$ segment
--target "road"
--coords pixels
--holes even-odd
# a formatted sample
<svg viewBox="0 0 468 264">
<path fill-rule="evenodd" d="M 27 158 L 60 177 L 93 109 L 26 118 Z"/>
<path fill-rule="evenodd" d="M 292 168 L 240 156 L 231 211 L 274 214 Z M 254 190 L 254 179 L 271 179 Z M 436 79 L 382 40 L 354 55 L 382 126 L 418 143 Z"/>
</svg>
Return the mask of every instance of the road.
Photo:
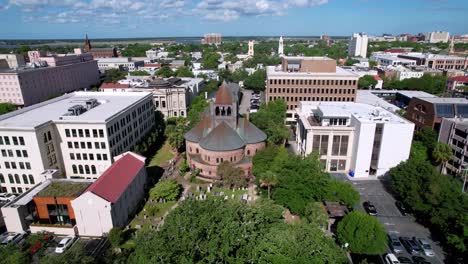
<svg viewBox="0 0 468 264">
<path fill-rule="evenodd" d="M 425 259 L 435 264 L 443 264 L 444 254 L 442 249 L 438 243 L 432 240 L 429 230 L 415 221 L 414 217 L 410 216 L 403 216 L 395 205 L 395 200 L 390 193 L 389 194 L 380 180 L 349 180 L 347 176 L 343 174 L 331 174 L 337 179 L 351 183 L 356 190 L 360 193 L 361 199 L 361 203 L 359 209 L 365 211 L 362 206 L 362 202 L 369 201 L 376 206 L 378 214 L 377 218 L 384 226 L 389 233 L 393 233 L 398 236 L 426 238 L 432 246 L 436 256 L 431 258 L 426 256 Z M 397 255 L 411 258 L 412 257 L 406 251 L 403 253 Z M 391 252 L 389 248 L 387 252 Z"/>
<path fill-rule="evenodd" d="M 246 115 L 244 114 L 249 113 L 250 107 L 250 101 L 252 97 L 252 91 L 250 90 L 242 89 L 241 91 L 243 94 L 242 98 L 241 103 L 239 106 L 239 113 L 242 115 Z"/>
</svg>

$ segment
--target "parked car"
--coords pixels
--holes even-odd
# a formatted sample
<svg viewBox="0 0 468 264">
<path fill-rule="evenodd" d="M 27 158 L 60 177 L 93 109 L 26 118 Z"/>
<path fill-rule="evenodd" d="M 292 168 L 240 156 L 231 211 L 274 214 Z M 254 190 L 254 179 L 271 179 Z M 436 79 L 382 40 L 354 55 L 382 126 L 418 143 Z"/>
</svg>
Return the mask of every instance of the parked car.
<svg viewBox="0 0 468 264">
<path fill-rule="evenodd" d="M 6 193 L 0 193 L 0 202 L 9 202 L 13 200 L 16 196 L 12 194 Z"/>
<path fill-rule="evenodd" d="M 431 246 L 427 240 L 419 238 L 414 237 L 413 239 L 418 245 L 423 254 L 427 256 L 431 257 L 435 256 L 434 252 Z"/>
<path fill-rule="evenodd" d="M 412 259 L 415 264 L 430 264 L 430 262 L 428 262 L 425 258 L 418 256 L 413 256 Z"/>
<path fill-rule="evenodd" d="M 397 258 L 399 262 L 399 263 L 404 264 L 413 264 L 413 262 L 411 261 L 412 260 L 406 257 L 399 257 Z"/>
<path fill-rule="evenodd" d="M 395 255 L 391 253 L 387 254 L 386 254 L 384 259 L 386 264 L 400 264 L 400 263 Z"/>
<path fill-rule="evenodd" d="M 409 210 L 405 207 L 403 203 L 399 201 L 396 201 L 395 204 L 398 209 L 403 216 L 405 216 L 409 214 Z"/>
<path fill-rule="evenodd" d="M 66 249 L 72 245 L 75 239 L 74 237 L 68 237 L 64 238 L 60 241 L 55 250 L 55 253 L 59 253 L 57 254 L 63 253 Z"/>
<path fill-rule="evenodd" d="M 402 253 L 403 251 L 403 247 L 397 236 L 394 234 L 388 234 L 389 241 L 389 245 L 393 252 L 396 253 Z"/>
<path fill-rule="evenodd" d="M 9 245 L 14 243 L 18 243 L 22 240 L 27 236 L 27 234 L 26 232 L 22 232 L 20 233 L 13 233 L 8 235 L 0 244 L 6 246 L 4 245 Z"/>
<path fill-rule="evenodd" d="M 405 248 L 408 252 L 409 253 L 413 255 L 417 255 L 421 252 L 420 251 L 419 247 L 413 239 L 406 237 L 400 237 L 400 240 Z"/>
<path fill-rule="evenodd" d="M 377 211 L 374 205 L 369 201 L 365 201 L 363 204 L 363 206 L 366 211 L 369 215 L 375 216 L 377 215 Z"/>
</svg>

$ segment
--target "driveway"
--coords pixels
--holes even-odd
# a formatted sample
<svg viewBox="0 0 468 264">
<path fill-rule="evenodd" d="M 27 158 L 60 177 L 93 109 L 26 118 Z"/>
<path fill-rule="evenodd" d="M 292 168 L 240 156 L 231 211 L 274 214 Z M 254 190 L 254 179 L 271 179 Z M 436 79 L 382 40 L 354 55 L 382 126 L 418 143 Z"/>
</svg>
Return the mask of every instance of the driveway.
<svg viewBox="0 0 468 264">
<path fill-rule="evenodd" d="M 365 211 L 361 204 L 365 201 L 369 201 L 375 205 L 378 213 L 377 219 L 384 225 L 388 233 L 393 233 L 398 236 L 426 238 L 432 246 L 436 254 L 435 258 L 425 257 L 428 262 L 440 264 L 443 264 L 444 255 L 443 251 L 439 244 L 431 239 L 431 235 L 428 229 L 416 222 L 413 216 L 403 216 L 395 205 L 395 199 L 386 190 L 381 181 L 376 179 L 372 180 L 357 180 L 353 181 L 349 180 L 347 175 L 335 173 L 331 175 L 340 180 L 350 183 L 360 193 L 361 199 L 361 203 L 357 209 L 360 210 Z M 406 251 L 398 256 L 412 257 Z M 389 248 L 387 252 L 392 252 Z"/>
<path fill-rule="evenodd" d="M 241 91 L 243 94 L 242 98 L 241 103 L 239 106 L 239 113 L 243 115 L 244 115 L 247 113 L 249 113 L 250 107 L 250 101 L 252 96 L 252 92 L 251 90 L 243 89 Z"/>
</svg>

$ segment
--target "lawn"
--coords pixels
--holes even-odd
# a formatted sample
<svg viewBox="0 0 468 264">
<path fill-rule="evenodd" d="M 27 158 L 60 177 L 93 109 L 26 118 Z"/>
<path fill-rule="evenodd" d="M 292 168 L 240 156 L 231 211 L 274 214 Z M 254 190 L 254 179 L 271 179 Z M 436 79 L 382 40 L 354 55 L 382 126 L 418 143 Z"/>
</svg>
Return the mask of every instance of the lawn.
<svg viewBox="0 0 468 264">
<path fill-rule="evenodd" d="M 238 190 L 236 189 L 234 190 L 226 188 L 217 187 L 213 187 L 211 193 L 206 193 L 207 189 L 207 187 L 201 187 L 201 189 L 205 191 L 205 193 L 209 196 L 213 195 L 214 192 L 224 192 L 224 195 L 222 196 L 228 196 L 230 199 L 232 196 L 232 194 L 234 194 L 236 200 L 240 196 L 248 193 L 248 191 L 246 190 Z M 190 188 L 190 192 L 195 193 L 193 194 L 198 195 L 200 194 L 196 191 L 196 187 L 195 186 L 191 186 Z"/>
<path fill-rule="evenodd" d="M 150 163 L 148 167 L 158 166 L 161 167 L 172 159 L 173 159 L 175 155 L 172 150 L 169 144 L 166 142 L 157 152 L 152 158 Z"/>
<path fill-rule="evenodd" d="M 146 205 L 143 207 L 147 210 L 145 211 L 143 210 L 139 212 L 139 214 L 134 218 L 130 224 L 131 228 L 136 228 L 136 225 L 140 225 L 142 227 L 148 227 L 152 224 L 157 224 L 156 218 L 162 217 L 165 213 L 169 211 L 172 206 L 177 202 L 175 201 L 169 201 L 165 203 L 152 203 L 148 201 Z M 144 214 L 148 215 L 146 219 L 144 219 Z"/>
</svg>

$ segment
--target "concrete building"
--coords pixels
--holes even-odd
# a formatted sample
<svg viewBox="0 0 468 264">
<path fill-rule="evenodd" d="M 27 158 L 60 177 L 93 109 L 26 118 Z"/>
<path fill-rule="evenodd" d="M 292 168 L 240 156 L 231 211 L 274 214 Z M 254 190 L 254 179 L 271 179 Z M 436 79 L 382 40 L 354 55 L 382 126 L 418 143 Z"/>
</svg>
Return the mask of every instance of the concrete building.
<svg viewBox="0 0 468 264">
<path fill-rule="evenodd" d="M 426 33 L 425 38 L 426 42 L 433 43 L 447 43 L 449 40 L 450 35 L 449 32 L 440 31 L 436 31 L 434 32 L 430 32 Z"/>
<path fill-rule="evenodd" d="M 221 44 L 222 42 L 222 37 L 220 33 L 206 33 L 208 34 L 204 34 L 204 38 L 201 41 L 202 44 Z"/>
<path fill-rule="evenodd" d="M 442 118 L 453 118 L 457 117 L 466 118 L 468 117 L 468 100 L 464 98 L 450 98 L 428 97 L 413 97 L 410 102 L 406 110 L 405 118 L 406 118 L 414 123 L 416 131 L 419 131 L 424 128 L 430 128 L 437 132 L 439 132 L 441 126 Z"/>
<path fill-rule="evenodd" d="M 265 147 L 266 134 L 249 122 L 248 118 L 238 116 L 238 96 L 223 83 L 217 92 L 214 101 L 210 101 L 209 109 L 205 114 L 197 125 L 184 135 L 186 142 L 187 161 L 191 169 L 200 169 L 200 177 L 210 180 L 219 180 L 220 176 L 217 173 L 217 166 L 225 160 L 242 169 L 246 176 L 250 177 L 252 169 L 252 158 L 257 152 Z"/>
<path fill-rule="evenodd" d="M 284 51 L 283 40 L 282 36 L 280 36 L 278 48 L 278 55 L 280 56 L 284 55 Z"/>
<path fill-rule="evenodd" d="M 446 86 L 446 92 L 451 94 L 454 96 L 461 96 L 467 93 L 468 91 L 464 90 L 468 88 L 468 76 L 458 76 L 456 77 L 452 77 L 447 79 Z"/>
<path fill-rule="evenodd" d="M 461 118 L 442 118 L 441 126 L 438 138 L 438 141 L 450 145 L 452 149 L 454 154 L 450 160 L 444 164 L 442 164 L 442 171 L 448 174 L 454 175 L 454 176 L 462 174 L 464 169 L 467 168 L 468 160 L 468 154 L 466 154 L 468 149 L 468 120 Z"/>
<path fill-rule="evenodd" d="M 348 55 L 352 57 L 359 57 L 366 58 L 367 56 L 368 36 L 364 33 L 354 33 L 352 37 L 350 39 L 348 49 Z"/>
<path fill-rule="evenodd" d="M 109 69 L 119 69 L 129 71 L 133 71 L 138 70 L 139 67 L 143 67 L 145 63 L 144 62 L 143 60 L 133 60 L 132 58 L 128 57 L 120 57 L 118 58 L 101 58 L 97 60 L 98 66 L 100 71 L 105 71 Z"/>
<path fill-rule="evenodd" d="M 87 188 L 85 192 L 71 202 L 75 214 L 77 231 L 80 236 L 86 236 L 99 237 L 108 234 L 111 229 L 115 227 L 124 228 L 131 219 L 139 205 L 144 198 L 144 192 L 147 181 L 147 176 L 145 164 L 145 158 L 132 152 L 128 152 L 115 157 L 116 161 L 102 174 L 102 176 Z"/>
<path fill-rule="evenodd" d="M 318 151 L 321 161 L 325 166 L 326 171 L 347 173 L 350 177 L 361 178 L 384 175 L 391 168 L 408 159 L 410 151 L 414 125 L 401 117 L 382 108 L 370 105 L 350 102 L 300 102 L 297 110 L 298 116 L 296 135 L 297 151 L 302 155 L 307 155 L 314 151 Z"/>
<path fill-rule="evenodd" d="M 385 53 L 373 53 L 370 58 L 370 60 L 375 61 L 379 64 L 377 65 L 386 66 L 396 66 L 400 65 L 405 66 L 416 66 L 416 61 L 409 59 L 405 59 L 397 56 L 397 55 Z"/>
<path fill-rule="evenodd" d="M 5 60 L 8 65 L 9 68 L 16 68 L 25 66 L 25 63 L 24 56 L 19 54 L 0 54 L 0 61 L 3 60 Z"/>
<path fill-rule="evenodd" d="M 428 67 L 428 68 L 446 70 L 463 70 L 468 68 L 468 59 L 464 57 L 458 56 L 446 55 L 423 53 L 409 53 L 405 54 L 401 54 L 397 57 L 413 60 L 416 61 L 416 65 L 420 65 Z"/>
<path fill-rule="evenodd" d="M 96 179 L 111 165 L 115 156 L 129 150 L 143 138 L 152 128 L 155 122 L 153 105 L 151 93 L 119 93 L 77 92 L 56 98 L 0 116 L 0 187 L 2 192 L 21 193 L 47 178 L 58 177 Z M 56 175 L 43 175 L 49 168 L 57 170 Z"/>
<path fill-rule="evenodd" d="M 325 57 L 290 57 L 284 56 L 282 59 L 282 64 L 278 66 L 267 66 L 266 102 L 282 99 L 287 103 L 287 121 L 290 122 L 296 121 L 294 115 L 300 101 L 342 101 L 353 102 L 355 99 L 359 75 L 337 66 L 335 60 Z"/>
<path fill-rule="evenodd" d="M 22 106 L 29 106 L 46 100 L 51 97 L 74 91 L 87 89 L 99 82 L 99 73 L 96 61 L 88 54 L 54 55 L 52 57 L 36 51 L 29 52 L 31 66 L 12 69 L 0 69 L 0 102 L 7 102 Z"/>
<path fill-rule="evenodd" d="M 394 69 L 396 72 L 396 79 L 400 81 L 411 78 L 421 78 L 424 74 L 424 72 L 420 71 L 415 71 L 404 67 L 398 66 L 400 67 L 395 67 Z"/>
</svg>

